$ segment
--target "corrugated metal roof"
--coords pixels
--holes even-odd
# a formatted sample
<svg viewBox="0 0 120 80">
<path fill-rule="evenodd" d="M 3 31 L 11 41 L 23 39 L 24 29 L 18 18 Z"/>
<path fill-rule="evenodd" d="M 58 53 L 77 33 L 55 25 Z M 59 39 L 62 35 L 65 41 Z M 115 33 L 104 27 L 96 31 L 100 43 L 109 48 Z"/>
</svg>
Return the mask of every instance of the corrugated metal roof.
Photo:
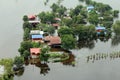
<svg viewBox="0 0 120 80">
<path fill-rule="evenodd" d="M 97 30 L 101 29 L 99 30 L 105 30 L 106 28 L 102 26 L 97 26 L 96 29 Z"/>
<path fill-rule="evenodd" d="M 39 38 L 43 38 L 43 35 L 39 34 L 41 35 L 32 35 L 32 39 Z"/>
<path fill-rule="evenodd" d="M 94 6 L 91 5 L 87 7 L 87 10 L 91 10 L 94 9 Z"/>
<path fill-rule="evenodd" d="M 30 34 L 42 34 L 40 35 L 44 34 L 44 32 L 39 30 L 32 30 L 31 29 Z"/>
<path fill-rule="evenodd" d="M 30 23 L 40 23 L 40 21 L 27 21 Z"/>
</svg>

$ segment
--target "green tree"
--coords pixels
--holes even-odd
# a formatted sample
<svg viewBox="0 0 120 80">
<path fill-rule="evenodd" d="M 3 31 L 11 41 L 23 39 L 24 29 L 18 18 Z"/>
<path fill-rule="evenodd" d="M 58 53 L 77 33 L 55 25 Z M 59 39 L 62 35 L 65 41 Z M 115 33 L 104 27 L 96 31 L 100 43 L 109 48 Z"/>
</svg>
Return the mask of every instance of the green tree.
<svg viewBox="0 0 120 80">
<path fill-rule="evenodd" d="M 19 56 L 16 56 L 14 59 L 14 64 L 19 68 L 21 68 L 23 66 L 24 62 L 24 58 Z"/>
<path fill-rule="evenodd" d="M 57 9 L 57 13 L 58 11 L 60 18 L 63 14 L 64 16 L 65 11 L 67 10 L 66 7 L 62 6 L 61 6 Z"/>
<path fill-rule="evenodd" d="M 118 10 L 114 10 L 113 13 L 114 18 L 115 17 L 119 17 L 119 11 Z"/>
<path fill-rule="evenodd" d="M 30 57 L 30 52 L 27 50 L 24 51 L 22 56 L 26 59 L 28 59 L 29 55 Z"/>
<path fill-rule="evenodd" d="M 62 21 L 62 25 L 64 25 L 70 27 L 71 27 L 72 23 L 73 23 L 72 20 L 73 19 L 63 18 Z"/>
<path fill-rule="evenodd" d="M 31 30 L 32 29 L 32 25 L 27 21 L 23 23 L 23 29 L 25 30 L 27 28 Z"/>
<path fill-rule="evenodd" d="M 29 35 L 30 31 L 28 28 L 25 28 L 23 38 L 23 40 L 29 40 L 30 38 L 30 33 Z"/>
<path fill-rule="evenodd" d="M 74 32 L 78 37 L 79 38 L 78 41 L 89 40 L 89 39 L 93 39 L 94 36 L 95 38 L 96 33 L 95 26 L 93 25 L 83 26 L 85 25 L 79 25 L 74 28 Z"/>
<path fill-rule="evenodd" d="M 60 7 L 55 3 L 53 3 L 51 7 L 53 12 L 57 12 L 57 9 Z"/>
<path fill-rule="evenodd" d="M 74 16 L 73 19 L 73 23 L 80 24 L 85 24 L 86 23 L 83 16 L 81 15 L 76 15 L 78 16 Z"/>
<path fill-rule="evenodd" d="M 95 11 L 91 11 L 88 16 L 88 21 L 92 24 L 97 25 L 99 21 L 98 16 L 98 15 Z"/>
<path fill-rule="evenodd" d="M 44 27 L 43 30 L 43 31 L 47 32 L 52 35 L 53 34 L 55 33 L 55 27 L 51 26 L 46 26 L 48 27 Z"/>
<path fill-rule="evenodd" d="M 26 15 L 23 16 L 23 21 L 26 22 L 24 21 L 28 21 L 28 16 Z"/>
<path fill-rule="evenodd" d="M 84 0 L 77 0 L 80 2 L 84 2 Z"/>
<path fill-rule="evenodd" d="M 120 21 L 116 21 L 114 25 L 113 23 L 113 29 L 116 35 L 119 35 L 120 33 Z"/>
<path fill-rule="evenodd" d="M 41 47 L 40 46 L 40 43 L 32 42 L 32 47 L 37 48 Z"/>
<path fill-rule="evenodd" d="M 74 35 L 67 34 L 65 35 L 63 35 L 61 40 L 62 42 L 62 43 L 61 47 L 67 50 L 72 49 L 74 49 L 76 44 L 75 45 L 76 41 L 74 37 L 72 36 Z"/>
<path fill-rule="evenodd" d="M 2 76 L 6 75 L 14 73 L 13 72 L 12 68 L 13 66 L 13 59 L 9 58 L 5 59 L 1 59 L 0 61 L 0 65 L 4 65 L 5 69 L 5 74 Z M 7 80 L 10 80 L 12 77 L 9 79 Z"/>
<path fill-rule="evenodd" d="M 24 41 L 22 42 L 21 43 L 20 48 L 17 50 L 19 51 L 22 56 L 25 50 L 29 51 L 29 49 L 33 47 L 31 41 Z"/>
<path fill-rule="evenodd" d="M 38 16 L 41 20 L 42 23 L 52 22 L 50 23 L 54 22 L 54 13 L 50 12 L 52 13 L 48 12 L 42 12 L 38 14 Z"/>
<path fill-rule="evenodd" d="M 85 0 L 85 2 L 87 5 L 91 5 L 92 1 L 93 0 Z"/>
<path fill-rule="evenodd" d="M 41 49 L 41 53 L 39 57 L 40 59 L 40 61 L 48 62 L 49 56 L 51 55 L 47 54 L 49 52 L 50 48 L 51 47 L 46 46 L 48 47 L 44 47 Z"/>
<path fill-rule="evenodd" d="M 67 34 L 73 34 L 73 30 L 71 28 L 67 27 L 63 27 L 58 30 L 58 34 L 61 36 Z"/>
<path fill-rule="evenodd" d="M 81 5 L 79 5 L 74 8 L 76 9 L 72 9 L 70 13 L 71 16 L 76 15 L 76 16 L 79 15 L 82 10 L 83 6 Z"/>
<path fill-rule="evenodd" d="M 112 7 L 106 4 L 101 3 L 97 3 L 95 6 L 97 11 L 101 12 L 99 13 L 105 13 L 103 12 L 109 11 L 113 8 Z"/>
</svg>

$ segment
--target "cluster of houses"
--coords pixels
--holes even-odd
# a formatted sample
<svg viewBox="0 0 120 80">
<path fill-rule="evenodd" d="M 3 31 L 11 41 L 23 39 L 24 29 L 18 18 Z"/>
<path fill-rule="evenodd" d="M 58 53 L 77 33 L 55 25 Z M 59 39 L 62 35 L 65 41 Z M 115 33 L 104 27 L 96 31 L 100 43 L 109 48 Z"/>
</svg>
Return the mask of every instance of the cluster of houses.
<svg viewBox="0 0 120 80">
<path fill-rule="evenodd" d="M 50 35 L 44 36 L 45 32 L 41 30 L 31 30 L 30 33 L 30 38 L 32 42 L 40 43 L 44 43 L 51 47 L 58 47 L 59 46 L 60 48 L 61 42 L 61 38 L 58 36 L 52 36 Z M 39 56 L 41 52 L 41 48 L 30 48 L 30 54 L 32 58 L 37 58 L 38 56 L 38 54 Z M 36 16 L 28 16 L 29 21 L 30 25 L 31 23 L 34 28 L 36 25 L 40 23 L 40 20 L 36 19 L 38 17 Z M 53 27 L 58 28 L 59 25 L 56 23 L 51 25 L 53 25 Z M 61 20 L 59 18 L 55 18 L 55 20 Z"/>
<path fill-rule="evenodd" d="M 95 30 L 97 31 L 97 35 L 100 35 L 101 32 L 105 32 L 103 33 L 106 34 L 106 27 L 98 25 L 99 26 L 96 26 Z M 95 9 L 96 8 L 92 5 L 88 5 L 90 6 L 87 6 L 87 11 L 88 13 Z M 99 19 L 103 19 L 103 17 L 99 17 Z"/>
<path fill-rule="evenodd" d="M 61 40 L 59 36 L 53 36 L 47 35 L 49 36 L 44 36 L 45 32 L 41 30 L 31 30 L 30 33 L 31 41 L 34 42 L 46 43 L 48 45 L 52 47 L 56 47 L 61 45 Z M 34 27 L 38 24 L 40 24 L 40 22 L 39 18 L 35 15 L 30 15 L 29 17 L 28 15 L 29 23 Z M 106 34 L 106 28 L 103 26 L 96 26 L 96 28 L 95 28 L 97 32 L 97 35 L 101 35 L 99 34 L 104 31 L 104 34 Z M 30 50 L 31 56 L 34 55 L 32 56 L 36 55 L 39 55 L 41 50 L 39 49 L 41 48 L 32 48 Z M 60 26 L 58 22 L 62 20 L 59 18 L 54 18 L 56 21 L 56 23 L 52 23 L 51 25 L 57 29 L 59 29 L 59 25 Z M 87 7 L 87 11 L 89 12 L 93 10 L 94 10 L 94 6 L 91 5 Z"/>
</svg>

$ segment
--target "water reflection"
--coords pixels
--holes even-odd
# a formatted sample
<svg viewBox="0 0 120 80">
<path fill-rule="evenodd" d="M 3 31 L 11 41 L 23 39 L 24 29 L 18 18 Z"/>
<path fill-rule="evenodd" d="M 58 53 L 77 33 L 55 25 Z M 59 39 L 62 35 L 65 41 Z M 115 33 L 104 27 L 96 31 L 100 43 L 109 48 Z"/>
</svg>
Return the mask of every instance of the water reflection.
<svg viewBox="0 0 120 80">
<path fill-rule="evenodd" d="M 39 59 L 29 59 L 31 60 L 26 59 L 25 62 L 25 66 L 34 65 L 36 66 L 34 67 L 40 68 L 40 74 L 41 74 L 45 75 L 49 73 L 47 72 L 51 70 L 50 69 L 47 63 L 42 62 L 41 63 Z"/>
<path fill-rule="evenodd" d="M 86 48 L 93 49 L 95 46 L 95 41 L 97 43 L 99 39 L 101 42 L 106 42 L 111 38 L 109 37 L 97 37 L 95 38 L 90 40 L 86 40 L 80 41 L 78 42 L 77 46 L 80 50 L 82 48 Z M 119 38 L 120 38 L 120 37 L 119 36 Z"/>
<path fill-rule="evenodd" d="M 25 67 L 26 65 L 25 69 L 27 66 L 33 65 L 34 66 L 40 70 L 40 75 L 44 75 L 44 76 L 49 73 L 50 69 L 51 70 L 48 64 L 51 63 L 60 63 L 64 65 L 65 66 L 73 66 L 74 67 L 76 63 L 75 58 L 75 57 L 72 53 L 71 51 L 64 50 L 60 48 L 54 48 L 50 50 L 55 51 L 65 51 L 63 52 L 68 53 L 69 57 L 69 58 L 66 59 L 59 62 L 50 62 L 52 61 L 44 62 L 39 60 L 39 58 L 32 59 L 32 58 L 25 59 Z M 23 72 L 17 73 L 16 72 L 16 76 L 20 76 L 23 75 L 24 71 Z M 33 66 L 31 66 L 31 67 L 32 67 Z"/>
<path fill-rule="evenodd" d="M 41 71 L 40 69 L 40 74 L 46 75 L 46 73 L 47 75 L 49 70 L 50 72 L 50 69 L 47 63 L 42 63 L 41 65 L 40 63 L 40 67 Z"/>
<path fill-rule="evenodd" d="M 118 35 L 114 36 L 112 39 L 112 43 L 111 41 L 112 46 L 116 46 L 119 45 L 120 41 L 120 36 Z"/>
<path fill-rule="evenodd" d="M 92 49 L 96 46 L 95 45 L 94 40 L 91 40 L 87 41 L 82 41 L 78 42 L 78 48 L 84 48 L 82 47 Z"/>
<path fill-rule="evenodd" d="M 21 77 L 24 73 L 24 68 L 22 68 L 18 71 L 15 71 L 14 74 L 19 77 L 20 75 Z"/>
</svg>

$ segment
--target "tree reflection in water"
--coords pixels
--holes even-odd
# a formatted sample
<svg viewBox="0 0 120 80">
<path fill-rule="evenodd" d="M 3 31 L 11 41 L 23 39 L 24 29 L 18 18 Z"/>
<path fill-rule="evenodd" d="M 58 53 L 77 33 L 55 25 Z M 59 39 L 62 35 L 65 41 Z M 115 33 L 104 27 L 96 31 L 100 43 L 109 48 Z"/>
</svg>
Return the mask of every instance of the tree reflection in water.
<svg viewBox="0 0 120 80">
<path fill-rule="evenodd" d="M 24 67 L 23 67 L 17 71 L 16 71 L 13 73 L 17 76 L 22 76 L 24 72 Z"/>
<path fill-rule="evenodd" d="M 50 71 L 50 69 L 47 63 L 43 63 L 39 62 L 34 64 L 36 65 L 35 66 L 40 68 L 40 74 L 46 75 L 47 73 L 48 75 L 48 71 Z"/>
<path fill-rule="evenodd" d="M 49 62 L 42 62 L 38 59 L 40 58 L 34 58 L 36 59 L 29 58 L 31 59 L 25 59 L 25 66 L 34 65 L 39 68 L 40 68 L 40 74 L 41 74 L 45 75 L 49 73 L 50 69 L 48 64 L 47 63 Z M 68 53 L 69 57 L 68 59 L 60 61 L 59 63 L 63 63 L 61 64 L 66 65 L 75 66 L 75 57 L 72 53 L 71 51 L 66 50 L 59 48 L 61 49 L 52 49 L 54 52 L 54 50 L 57 51 L 61 51 L 61 50 L 65 52 L 66 53 Z"/>
<path fill-rule="evenodd" d="M 111 41 L 112 46 L 116 46 L 119 45 L 120 41 L 120 36 L 118 35 L 114 36 L 112 39 L 112 43 Z"/>
<path fill-rule="evenodd" d="M 78 42 L 78 48 L 80 49 L 84 47 L 91 49 L 93 49 L 95 45 L 94 40 L 91 40 L 87 41 L 82 41 Z"/>
<path fill-rule="evenodd" d="M 110 39 L 109 35 L 108 37 L 97 36 L 99 37 L 93 38 L 95 39 L 86 40 L 82 40 L 77 43 L 77 46 L 80 50 L 82 48 L 86 48 L 93 49 L 95 46 L 95 42 L 99 41 L 98 40 L 98 39 L 102 42 L 106 42 Z"/>
</svg>

